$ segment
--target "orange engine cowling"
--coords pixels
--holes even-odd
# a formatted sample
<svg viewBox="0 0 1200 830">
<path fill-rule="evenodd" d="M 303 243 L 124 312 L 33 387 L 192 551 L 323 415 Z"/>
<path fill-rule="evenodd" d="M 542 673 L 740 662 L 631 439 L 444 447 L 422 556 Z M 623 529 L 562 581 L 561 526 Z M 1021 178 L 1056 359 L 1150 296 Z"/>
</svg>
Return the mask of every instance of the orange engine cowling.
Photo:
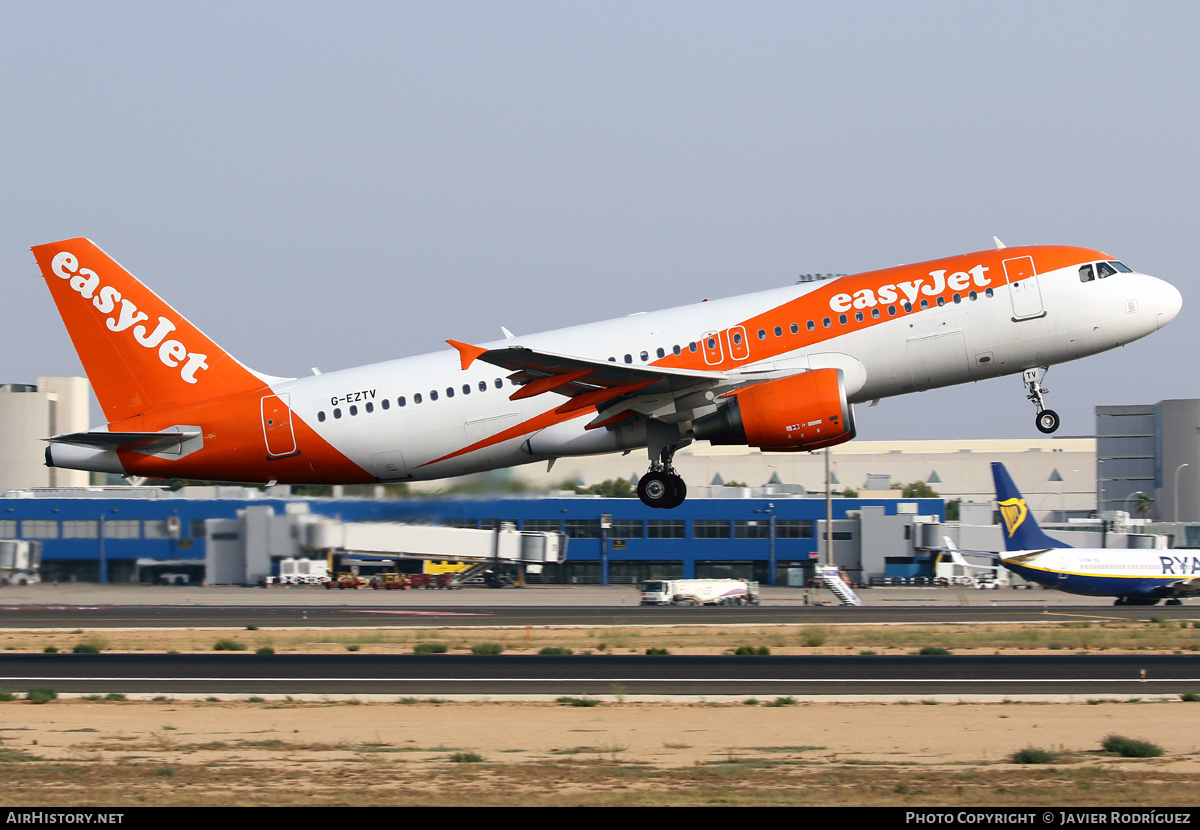
<svg viewBox="0 0 1200 830">
<path fill-rule="evenodd" d="M 732 393 L 732 400 L 716 412 L 696 420 L 693 425 L 693 437 L 716 444 L 739 445 L 743 444 L 771 451 L 810 451 L 844 443 L 856 436 L 852 409 L 847 401 L 842 369 L 824 368 L 754 385 Z"/>
</svg>

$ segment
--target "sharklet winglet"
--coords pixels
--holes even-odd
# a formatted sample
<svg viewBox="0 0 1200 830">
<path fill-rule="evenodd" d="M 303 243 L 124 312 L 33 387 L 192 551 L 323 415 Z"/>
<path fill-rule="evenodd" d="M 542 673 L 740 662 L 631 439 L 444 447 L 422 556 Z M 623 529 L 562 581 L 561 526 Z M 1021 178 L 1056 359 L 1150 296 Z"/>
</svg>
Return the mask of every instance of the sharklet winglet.
<svg viewBox="0 0 1200 830">
<path fill-rule="evenodd" d="M 478 357 L 488 351 L 486 348 L 475 346 L 455 340 L 447 340 L 446 342 L 459 351 L 462 371 L 466 371 Z"/>
</svg>

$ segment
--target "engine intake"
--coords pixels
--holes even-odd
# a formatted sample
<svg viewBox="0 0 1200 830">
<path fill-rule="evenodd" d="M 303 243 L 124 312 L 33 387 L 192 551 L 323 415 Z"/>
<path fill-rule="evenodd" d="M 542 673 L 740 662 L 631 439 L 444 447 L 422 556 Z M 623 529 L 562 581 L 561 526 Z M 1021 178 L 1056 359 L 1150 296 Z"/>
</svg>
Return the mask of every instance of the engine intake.
<svg viewBox="0 0 1200 830">
<path fill-rule="evenodd" d="M 811 371 L 747 387 L 731 394 L 732 399 L 716 412 L 698 419 L 693 424 L 693 437 L 719 445 L 747 445 L 770 451 L 811 451 L 847 442 L 856 436 L 852 409 L 847 401 L 842 369 L 826 368 Z"/>
</svg>

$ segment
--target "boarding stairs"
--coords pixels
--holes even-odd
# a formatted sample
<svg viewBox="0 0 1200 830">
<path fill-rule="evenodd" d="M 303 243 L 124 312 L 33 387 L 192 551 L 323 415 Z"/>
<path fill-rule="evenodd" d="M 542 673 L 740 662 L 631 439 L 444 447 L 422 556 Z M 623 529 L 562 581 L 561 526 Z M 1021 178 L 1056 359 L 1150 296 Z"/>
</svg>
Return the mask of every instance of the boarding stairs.
<svg viewBox="0 0 1200 830">
<path fill-rule="evenodd" d="M 816 578 L 838 598 L 844 606 L 862 606 L 862 601 L 852 589 L 841 577 L 836 566 L 816 566 Z"/>
</svg>

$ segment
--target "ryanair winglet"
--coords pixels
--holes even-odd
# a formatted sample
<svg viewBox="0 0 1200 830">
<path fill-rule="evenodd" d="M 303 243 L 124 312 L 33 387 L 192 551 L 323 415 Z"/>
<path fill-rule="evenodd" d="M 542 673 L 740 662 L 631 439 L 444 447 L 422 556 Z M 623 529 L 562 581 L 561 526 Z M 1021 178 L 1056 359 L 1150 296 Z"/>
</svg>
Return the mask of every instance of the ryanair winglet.
<svg viewBox="0 0 1200 830">
<path fill-rule="evenodd" d="M 1002 463 L 995 462 L 991 464 L 995 484 L 997 505 L 1003 522 L 1005 543 L 1007 551 L 1024 551 L 1051 548 L 1067 548 L 1071 546 L 1053 539 L 1044 533 L 1027 507 L 1025 500 L 1013 482 Z"/>
</svg>

